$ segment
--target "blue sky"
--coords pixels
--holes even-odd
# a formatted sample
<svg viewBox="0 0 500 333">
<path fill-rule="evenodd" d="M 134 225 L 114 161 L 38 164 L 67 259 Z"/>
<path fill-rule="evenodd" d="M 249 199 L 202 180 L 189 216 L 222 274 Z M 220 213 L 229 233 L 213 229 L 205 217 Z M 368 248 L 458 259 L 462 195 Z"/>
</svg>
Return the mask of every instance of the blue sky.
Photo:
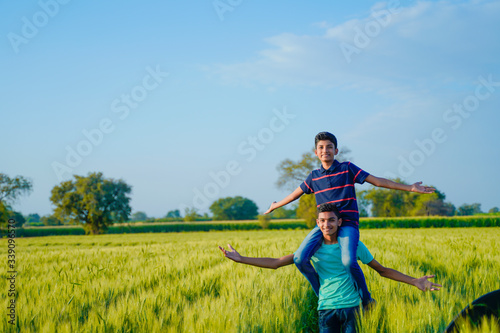
<svg viewBox="0 0 500 333">
<path fill-rule="evenodd" d="M 399 177 L 410 183 L 420 181 L 435 186 L 455 205 L 480 202 L 484 211 L 499 205 L 500 162 L 497 144 L 500 139 L 500 66 L 499 61 L 500 1 L 394 1 L 390 2 L 360 1 L 350 3 L 290 1 L 259 2 L 239 0 L 202 1 L 96 2 L 44 0 L 0 3 L 2 118 L 4 144 L 0 146 L 0 172 L 28 177 L 33 181 L 34 191 L 13 206 L 23 213 L 51 214 L 53 207 L 49 200 L 51 188 L 70 177 L 100 170 L 108 178 L 123 179 L 133 187 L 131 208 L 159 218 L 170 210 L 194 207 L 206 213 L 211 202 L 220 197 L 240 195 L 254 200 L 263 212 L 273 200 L 280 200 L 288 192 L 276 189 L 277 165 L 285 158 L 297 159 L 312 147 L 315 133 L 327 130 L 337 135 L 340 148 L 349 147 L 353 162 L 375 176 Z"/>
</svg>

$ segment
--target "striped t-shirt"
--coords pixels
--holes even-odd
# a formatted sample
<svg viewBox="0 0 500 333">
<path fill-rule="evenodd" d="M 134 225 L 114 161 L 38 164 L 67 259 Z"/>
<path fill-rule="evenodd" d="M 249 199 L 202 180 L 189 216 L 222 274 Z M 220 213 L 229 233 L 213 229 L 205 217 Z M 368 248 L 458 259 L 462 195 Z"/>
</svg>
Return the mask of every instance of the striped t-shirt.
<svg viewBox="0 0 500 333">
<path fill-rule="evenodd" d="M 338 206 L 343 219 L 343 225 L 359 225 L 359 214 L 354 185 L 356 183 L 363 184 L 366 178 L 370 174 L 350 162 L 344 162 L 340 163 L 335 160 L 331 167 L 327 171 L 322 167 L 312 171 L 304 182 L 299 186 L 305 194 L 315 193 L 316 202 L 318 206 L 324 203 L 333 203 Z"/>
</svg>

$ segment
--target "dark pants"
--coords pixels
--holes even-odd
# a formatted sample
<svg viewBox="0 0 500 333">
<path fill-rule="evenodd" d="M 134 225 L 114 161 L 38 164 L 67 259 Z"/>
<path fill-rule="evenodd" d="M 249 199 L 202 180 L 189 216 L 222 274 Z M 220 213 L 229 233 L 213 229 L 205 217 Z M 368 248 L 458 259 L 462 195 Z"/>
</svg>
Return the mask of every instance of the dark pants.
<svg viewBox="0 0 500 333">
<path fill-rule="evenodd" d="M 360 307 L 353 307 L 351 308 L 336 309 L 324 310 L 319 310 L 318 313 L 319 333 L 356 333 L 356 317 Z"/>
</svg>

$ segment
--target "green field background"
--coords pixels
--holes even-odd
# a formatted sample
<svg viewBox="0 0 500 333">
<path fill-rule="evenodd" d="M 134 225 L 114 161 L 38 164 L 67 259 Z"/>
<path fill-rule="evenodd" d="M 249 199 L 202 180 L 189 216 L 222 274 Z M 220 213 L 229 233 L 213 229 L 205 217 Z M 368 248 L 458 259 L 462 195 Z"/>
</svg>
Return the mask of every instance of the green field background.
<svg viewBox="0 0 500 333">
<path fill-rule="evenodd" d="M 53 236 L 16 239 L 17 289 L 16 307 L 17 323 L 15 327 L 7 323 L 6 311 L 8 283 L 6 263 L 0 281 L 2 312 L 0 332 L 305 332 L 316 331 L 316 299 L 306 281 L 293 266 L 269 270 L 233 263 L 222 256 L 217 246 L 230 243 L 243 255 L 277 257 L 293 253 L 309 230 L 263 230 L 248 231 L 129 234 L 113 234 L 94 236 Z M 369 288 L 378 304 L 371 312 L 362 317 L 363 332 L 441 332 L 460 310 L 479 296 L 499 288 L 500 256 L 499 245 L 500 227 L 486 228 L 373 229 L 361 231 L 361 238 L 379 262 L 413 276 L 436 274 L 434 281 L 444 285 L 441 291 L 424 293 L 413 287 L 385 279 L 362 264 Z M 7 240 L 2 238 L 0 255 L 7 260 Z M 485 325 L 483 331 L 499 331 Z"/>
</svg>

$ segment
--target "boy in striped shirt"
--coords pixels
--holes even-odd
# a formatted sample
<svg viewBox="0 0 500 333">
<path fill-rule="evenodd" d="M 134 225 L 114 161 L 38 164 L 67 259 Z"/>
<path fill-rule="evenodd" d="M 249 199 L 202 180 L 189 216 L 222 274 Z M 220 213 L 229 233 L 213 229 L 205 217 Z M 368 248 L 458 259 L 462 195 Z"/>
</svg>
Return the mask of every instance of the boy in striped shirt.
<svg viewBox="0 0 500 333">
<path fill-rule="evenodd" d="M 354 185 L 356 183 L 362 184 L 366 181 L 374 186 L 420 193 L 432 193 L 436 190 L 432 187 L 422 186 L 422 181 L 409 185 L 403 184 L 371 175 L 350 162 L 339 162 L 334 159 L 338 153 L 337 138 L 329 132 L 321 132 L 315 136 L 315 154 L 321 162 L 321 168 L 312 171 L 304 182 L 295 190 L 281 201 L 272 203 L 264 215 L 297 199 L 304 194 L 315 194 L 317 206 L 326 203 L 333 203 L 337 206 L 342 216 L 343 223 L 338 235 L 338 241 L 340 246 L 343 265 L 351 277 L 360 295 L 364 307 L 368 306 L 373 300 L 368 290 L 362 270 L 356 260 L 356 255 L 359 239 L 359 216 Z M 315 293 L 319 295 L 319 277 L 311 263 L 311 258 L 321 245 L 323 237 L 320 229 L 316 226 L 306 237 L 294 255 L 294 262 L 297 267 L 310 283 Z"/>
</svg>

